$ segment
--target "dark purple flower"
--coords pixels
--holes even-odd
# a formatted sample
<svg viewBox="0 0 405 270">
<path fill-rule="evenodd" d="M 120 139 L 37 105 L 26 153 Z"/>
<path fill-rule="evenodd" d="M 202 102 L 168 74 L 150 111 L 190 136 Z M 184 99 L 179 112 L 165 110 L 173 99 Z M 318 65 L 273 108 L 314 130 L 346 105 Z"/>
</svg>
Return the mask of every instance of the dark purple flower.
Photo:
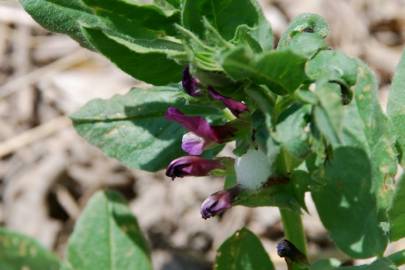
<svg viewBox="0 0 405 270">
<path fill-rule="evenodd" d="M 180 124 L 185 128 L 191 132 L 192 132 L 198 136 L 210 141 L 219 142 L 219 137 L 217 133 L 213 127 L 203 118 L 199 116 L 189 116 L 185 115 L 177 109 L 173 107 L 169 107 L 165 115 L 168 120 L 174 121 Z"/>
<path fill-rule="evenodd" d="M 239 186 L 236 186 L 229 189 L 222 191 L 217 192 L 208 197 L 201 205 L 201 212 L 202 218 L 207 219 L 217 215 L 224 213 L 228 209 L 232 207 L 232 204 L 236 196 L 239 194 L 240 190 Z"/>
<path fill-rule="evenodd" d="M 303 265 L 307 265 L 308 261 L 305 255 L 289 241 L 285 239 L 281 241 L 280 241 L 277 246 L 277 252 L 279 256 L 286 259 L 287 263 L 293 262 L 299 264 Z"/>
<path fill-rule="evenodd" d="M 194 96 L 198 96 L 202 93 L 201 92 L 198 80 L 191 75 L 189 66 L 187 66 L 184 70 L 183 72 L 182 85 L 184 89 L 189 95 Z"/>
<path fill-rule="evenodd" d="M 208 86 L 208 91 L 210 95 L 213 99 L 221 101 L 224 105 L 225 106 L 237 117 L 242 113 L 249 110 L 248 109 L 247 106 L 243 103 L 232 99 L 221 95 L 221 94 L 214 90 L 214 88 L 210 86 L 209 88 Z"/>
<path fill-rule="evenodd" d="M 173 107 L 169 107 L 166 113 L 166 119 L 174 121 L 180 124 L 190 132 L 184 135 L 182 141 L 182 149 L 186 152 L 191 155 L 200 155 L 203 151 L 207 147 L 215 143 L 224 143 L 233 139 L 237 130 L 235 123 L 232 123 L 237 120 L 235 120 L 224 125 L 220 126 L 212 126 L 203 118 L 199 116 L 189 116 L 185 115 L 180 111 Z"/>
<path fill-rule="evenodd" d="M 166 175 L 174 180 L 177 176 L 181 178 L 187 176 L 207 176 L 212 170 L 217 169 L 224 168 L 224 164 L 219 160 L 210 160 L 206 159 L 196 156 L 184 156 L 179 158 L 172 161 L 169 165 L 166 170 Z"/>
</svg>

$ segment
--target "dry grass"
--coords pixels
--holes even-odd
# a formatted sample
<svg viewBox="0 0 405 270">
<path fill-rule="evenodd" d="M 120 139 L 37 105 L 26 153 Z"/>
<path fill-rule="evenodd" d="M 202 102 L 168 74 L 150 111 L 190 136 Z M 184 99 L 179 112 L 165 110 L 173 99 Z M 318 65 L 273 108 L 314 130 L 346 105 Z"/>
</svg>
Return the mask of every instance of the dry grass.
<svg viewBox="0 0 405 270">
<path fill-rule="evenodd" d="M 107 97 L 124 92 L 133 85 L 145 86 L 125 75 L 105 60 L 91 52 L 79 48 L 77 44 L 65 36 L 50 34 L 39 26 L 13 1 L 0 1 L 0 206 L 0 224 L 33 236 L 62 255 L 66 240 L 75 221 L 88 198 L 99 188 L 108 188 L 122 191 L 128 199 L 133 210 L 151 241 L 156 269 L 210 269 L 209 263 L 218 244 L 235 230 L 246 225 L 260 235 L 273 260 L 282 265 L 274 251 L 275 243 L 283 236 L 277 210 L 236 208 L 220 219 L 205 221 L 199 217 L 199 204 L 209 194 L 220 188 L 222 182 L 218 179 L 204 179 L 169 182 L 161 173 L 153 174 L 126 169 L 113 160 L 106 158 L 100 151 L 89 145 L 75 134 L 66 115 L 76 110 L 87 101 L 96 97 Z M 331 25 L 332 33 L 329 39 L 331 45 L 351 55 L 364 59 L 376 72 L 380 80 L 382 105 L 386 103 L 386 94 L 395 67 L 405 46 L 405 0 L 345 0 L 337 1 L 315 0 L 276 0 L 261 1 L 278 37 L 286 27 L 288 21 L 301 12 L 315 12 L 324 16 Z M 334 250 L 315 214 L 305 217 L 311 254 L 342 256 Z"/>
</svg>

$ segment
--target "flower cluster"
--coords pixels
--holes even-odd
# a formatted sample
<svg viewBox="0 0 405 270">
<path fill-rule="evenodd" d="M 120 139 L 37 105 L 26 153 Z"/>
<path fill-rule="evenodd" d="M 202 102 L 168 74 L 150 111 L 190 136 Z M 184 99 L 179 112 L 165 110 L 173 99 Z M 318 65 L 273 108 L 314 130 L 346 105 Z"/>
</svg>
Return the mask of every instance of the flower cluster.
<svg viewBox="0 0 405 270">
<path fill-rule="evenodd" d="M 185 114 L 177 108 L 173 107 L 169 107 L 165 115 L 166 119 L 176 122 L 189 131 L 183 136 L 181 147 L 188 155 L 173 160 L 168 166 L 165 174 L 173 180 L 177 177 L 194 176 L 205 176 L 214 174 L 219 171 L 226 172 L 233 169 L 233 160 L 229 158 L 224 158 L 206 159 L 200 156 L 205 150 L 216 145 L 225 143 L 234 140 L 239 127 L 231 122 L 219 126 L 211 125 L 207 120 L 200 116 L 190 116 Z M 192 76 L 189 67 L 184 69 L 182 83 L 184 90 L 190 95 L 196 97 L 203 95 L 205 89 L 208 94 L 213 100 L 220 101 L 224 106 L 230 110 L 235 117 L 239 117 L 243 113 L 248 111 L 247 106 L 243 103 L 222 95 L 210 86 L 204 89 L 198 79 Z M 223 213 L 227 209 L 231 207 L 233 201 L 239 192 L 239 188 L 235 187 L 230 189 L 218 192 L 212 195 L 205 200 L 201 207 L 201 214 L 204 219 Z"/>
</svg>

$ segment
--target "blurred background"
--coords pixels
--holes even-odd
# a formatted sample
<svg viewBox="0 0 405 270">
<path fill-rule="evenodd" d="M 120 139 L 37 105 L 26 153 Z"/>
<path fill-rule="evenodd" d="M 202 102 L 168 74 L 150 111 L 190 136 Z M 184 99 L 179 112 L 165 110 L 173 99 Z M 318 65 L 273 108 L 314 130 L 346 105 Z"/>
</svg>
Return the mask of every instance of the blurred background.
<svg viewBox="0 0 405 270">
<path fill-rule="evenodd" d="M 93 98 L 107 98 L 115 94 L 124 93 L 132 86 L 148 87 L 126 75 L 100 56 L 81 48 L 67 36 L 49 33 L 33 21 L 21 8 L 16 0 L 0 0 L 0 225 L 32 236 L 62 257 L 66 241 L 88 198 L 98 189 L 111 189 L 119 191 L 129 200 L 130 206 L 147 236 L 153 251 L 153 259 L 156 270 L 210 269 L 218 245 L 236 230 L 246 226 L 259 235 L 278 269 L 285 269 L 283 261 L 276 255 L 275 244 L 284 237 L 278 211 L 274 208 L 249 209 L 241 207 L 233 208 L 222 217 L 208 220 L 201 219 L 199 212 L 200 203 L 210 194 L 222 188 L 222 179 L 184 179 L 173 182 L 166 178 L 162 172 L 154 174 L 125 168 L 116 161 L 106 157 L 97 149 L 87 143 L 76 134 L 66 116 Z M 330 45 L 354 57 L 359 57 L 369 64 L 379 77 L 381 103 L 384 108 L 391 78 L 405 46 L 405 0 L 280 0 L 268 1 L 262 0 L 262 5 L 277 37 L 284 31 L 292 18 L 303 12 L 315 12 L 325 17 L 331 28 Z M 346 257 L 337 251 L 320 224 L 312 203 L 308 197 L 309 214 L 304 216 L 311 260 L 332 256 L 346 261 Z M 388 253 L 405 246 L 405 241 L 391 244 Z"/>
</svg>

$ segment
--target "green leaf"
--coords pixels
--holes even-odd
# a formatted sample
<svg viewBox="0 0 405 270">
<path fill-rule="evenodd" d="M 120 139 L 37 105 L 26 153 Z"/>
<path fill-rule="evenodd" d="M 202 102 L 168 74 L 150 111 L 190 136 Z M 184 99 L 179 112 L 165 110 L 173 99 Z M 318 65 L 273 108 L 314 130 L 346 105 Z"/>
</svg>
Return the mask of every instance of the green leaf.
<svg viewBox="0 0 405 270">
<path fill-rule="evenodd" d="M 121 0 L 113 1 L 86 0 L 84 5 L 81 1 L 52 0 L 41 0 L 37 1 L 23 0 L 22 2 L 26 10 L 40 23 L 51 31 L 65 33 L 77 40 L 84 46 L 92 49 L 96 49 L 103 54 L 124 71 L 137 79 L 153 84 L 160 85 L 181 81 L 182 66 L 168 57 L 176 58 L 184 58 L 184 51 L 182 43 L 174 37 L 177 33 L 174 27 L 175 23 L 179 22 L 179 14 L 175 11 L 168 11 L 152 4 L 142 5 Z"/>
<path fill-rule="evenodd" d="M 393 125 L 393 130 L 397 138 L 398 144 L 401 150 L 402 154 L 402 158 L 401 162 L 404 167 L 405 165 L 405 116 L 405 50 L 395 73 L 391 87 L 389 96 L 387 112 L 390 119 Z"/>
<path fill-rule="evenodd" d="M 9 230 L 0 227 L 0 269 L 9 270 L 34 269 L 49 270 L 58 270 L 60 266 L 58 259 L 51 252 L 47 250 L 35 240 L 31 238 Z"/>
<path fill-rule="evenodd" d="M 181 6 L 182 0 L 155 0 L 155 4 L 156 3 L 159 5 L 164 5 L 162 4 L 166 2 L 176 8 L 180 8 Z"/>
<path fill-rule="evenodd" d="M 298 55 L 290 51 L 276 51 L 266 52 L 257 56 L 256 56 L 246 48 L 242 47 L 238 47 L 228 52 L 223 56 L 222 65 L 226 73 L 232 78 L 239 81 L 244 80 L 250 80 L 257 84 L 264 84 L 273 92 L 281 95 L 291 93 L 297 89 L 303 82 L 307 80 L 304 69 L 306 61 L 304 57 Z"/>
<path fill-rule="evenodd" d="M 303 56 L 309 59 L 316 55 L 320 50 L 327 49 L 328 46 L 324 38 L 318 34 L 312 33 L 302 32 L 304 33 L 298 33 L 291 37 L 291 38 L 286 49 L 290 49 L 295 53 Z"/>
<path fill-rule="evenodd" d="M 136 78 L 143 81 L 157 85 L 162 85 L 173 82 L 177 82 L 181 80 L 183 66 L 178 65 L 174 60 L 169 60 L 165 54 L 160 52 L 146 52 L 137 46 L 120 38 L 108 35 L 99 30 L 87 28 L 82 30 L 88 39 L 96 48 L 99 51 L 124 71 Z M 136 63 L 142 63 L 141 65 L 137 65 Z"/>
<path fill-rule="evenodd" d="M 67 250 L 67 257 L 68 269 L 79 270 L 104 270 L 127 269 L 152 270 L 149 250 L 136 219 L 132 214 L 125 201 L 119 194 L 111 192 L 98 192 L 91 198 L 76 225 L 74 231 L 69 240 Z"/>
<path fill-rule="evenodd" d="M 358 64 L 355 60 L 348 57 L 344 54 L 336 51 L 329 50 L 320 51 L 312 60 L 310 60 L 306 66 L 306 72 L 309 77 L 314 80 L 321 80 L 336 81 L 348 87 L 354 85 L 357 79 Z"/>
<path fill-rule="evenodd" d="M 244 228 L 237 232 L 222 244 L 218 251 L 214 268 L 216 270 L 273 270 L 274 267 L 269 257 L 259 239 L 251 232 L 247 229 Z"/>
<path fill-rule="evenodd" d="M 169 31 L 174 31 L 174 23 L 180 23 L 180 18 L 178 12 L 174 9 L 165 9 L 153 4 L 141 4 L 137 1 L 117 0 L 82 0 L 87 6 L 92 8 L 98 13 L 110 14 L 112 20 L 115 17 L 122 16 L 148 28 Z M 109 13 L 104 13 L 106 11 Z"/>
<path fill-rule="evenodd" d="M 363 265 L 350 267 L 340 267 L 339 270 L 397 270 L 398 268 L 389 260 L 385 258 L 382 258 L 377 260 L 371 264 L 367 265 Z"/>
<path fill-rule="evenodd" d="M 365 150 L 368 153 L 370 153 L 367 137 L 365 133 L 365 126 L 360 115 L 359 110 L 355 102 L 353 102 L 344 106 L 344 114 L 342 122 L 342 144 L 348 146 L 358 147 Z"/>
<path fill-rule="evenodd" d="M 397 270 L 397 267 L 389 260 L 385 258 L 382 258 L 377 260 L 371 264 L 367 265 L 362 265 L 349 267 L 341 266 L 341 263 L 335 259 L 323 260 L 318 261 L 312 265 L 311 264 L 310 270 Z"/>
<path fill-rule="evenodd" d="M 275 98 L 271 96 L 271 92 L 262 87 L 250 87 L 244 90 L 250 98 L 256 103 L 261 112 L 260 115 L 256 113 L 253 117 L 256 142 L 266 153 L 272 166 L 273 175 L 287 175 L 293 171 L 296 167 L 302 163 L 310 151 L 308 140 L 308 132 L 305 130 L 308 124 L 308 117 L 310 113 L 310 106 L 306 105 L 304 106 L 294 103 L 288 103 L 285 109 L 281 109 L 281 113 L 277 118 L 274 112 L 282 102 L 275 104 Z M 276 121 L 271 120 L 278 118 Z"/>
<path fill-rule="evenodd" d="M 355 100 L 359 113 L 364 124 L 364 130 L 370 151 L 370 159 L 372 166 L 372 182 L 373 190 L 378 196 L 378 201 L 379 207 L 385 211 L 390 205 L 393 193 L 393 184 L 397 169 L 397 162 L 395 146 L 395 139 L 392 133 L 392 128 L 387 118 L 383 112 L 379 103 L 377 94 L 378 92 L 378 85 L 375 76 L 365 64 L 359 63 L 359 71 L 358 80 L 354 88 L 355 96 Z"/>
<path fill-rule="evenodd" d="M 341 264 L 338 260 L 334 259 L 323 259 L 325 260 L 320 260 L 316 262 L 312 265 L 310 266 L 309 270 L 337 270 Z"/>
<path fill-rule="evenodd" d="M 237 28 L 237 29 L 234 37 L 231 42 L 237 45 L 248 46 L 253 52 L 257 53 L 261 53 L 263 50 L 259 43 L 252 35 L 252 29 L 246 25 L 242 25 Z"/>
<path fill-rule="evenodd" d="M 268 131 L 258 131 L 262 134 L 268 134 L 265 137 L 265 150 L 272 166 L 273 175 L 288 175 L 303 162 L 310 152 L 308 132 L 305 130 L 308 124 L 308 118 L 310 111 L 310 106 L 302 106 L 297 104 L 293 104 L 285 109 L 278 118 L 278 123 L 272 124 L 266 121 L 266 123 L 260 128 Z M 263 138 L 259 138 L 260 141 Z"/>
<path fill-rule="evenodd" d="M 377 260 L 371 264 L 364 267 L 364 269 L 362 268 L 360 269 L 365 270 L 398 270 L 398 269 L 395 264 L 388 259 L 384 258 L 382 258 Z"/>
<path fill-rule="evenodd" d="M 334 83 L 321 82 L 317 81 L 315 94 L 318 99 L 318 103 L 313 109 L 313 118 L 318 130 L 323 134 L 332 146 L 338 146 L 342 144 L 343 121 L 344 115 L 344 108 L 342 104 L 341 92 L 339 85 Z"/>
<path fill-rule="evenodd" d="M 293 158 L 303 161 L 309 151 L 308 139 L 308 135 L 305 129 L 307 127 L 308 123 L 307 119 L 310 113 L 310 106 L 301 106 L 296 104 L 291 106 L 280 115 L 278 122 L 275 127 L 275 132 L 272 133 L 272 136 L 276 144 L 277 144 L 287 151 Z M 293 170 L 289 170 L 290 173 Z M 271 130 L 269 126 L 269 130 Z"/>
<path fill-rule="evenodd" d="M 167 9 L 162 9 L 155 5 L 137 4 L 133 2 L 118 0 L 108 0 L 104 1 L 94 0 L 87 0 L 83 1 L 77 0 L 20 0 L 27 12 L 31 14 L 33 18 L 46 28 L 54 32 L 66 33 L 76 39 L 83 45 L 89 45 L 82 33 L 80 28 L 82 24 L 91 27 L 97 27 L 116 33 L 127 33 L 135 38 L 139 35 L 145 35 L 141 32 L 160 31 L 154 35 L 162 37 L 164 33 L 175 33 L 174 23 L 178 23 L 180 18 L 176 11 L 167 11 Z"/>
<path fill-rule="evenodd" d="M 305 191 L 308 191 L 311 180 L 309 175 L 303 171 L 293 171 L 289 178 L 279 177 L 273 177 L 267 185 L 257 191 L 243 190 L 241 192 L 234 201 L 234 205 L 241 205 L 251 207 L 276 206 L 289 209 L 293 211 L 299 211 L 300 207 L 306 209 L 304 198 Z"/>
<path fill-rule="evenodd" d="M 365 258 L 378 255 L 383 253 L 387 244 L 387 239 L 386 224 L 382 223 L 380 220 L 376 197 L 372 190 L 372 168 L 367 154 L 362 150 L 351 147 L 339 147 L 333 152 L 331 161 L 325 165 L 324 185 L 317 190 L 312 191 L 314 201 L 322 222 L 332 238 L 340 249 L 349 255 L 355 258 Z"/>
<path fill-rule="evenodd" d="M 297 44 L 297 40 L 303 39 L 301 42 L 311 36 L 311 35 L 302 36 L 297 39 L 297 37 L 302 33 L 315 34 L 311 38 L 317 39 L 317 37 L 324 39 L 326 38 L 329 32 L 328 26 L 324 18 L 316 14 L 305 13 L 296 17 L 291 23 L 286 30 L 282 35 L 277 48 L 278 50 L 286 49 L 289 47 L 295 47 L 298 49 L 300 49 L 293 44 Z M 320 45 L 321 43 L 318 39 L 318 41 L 312 40 L 316 42 L 310 44 L 305 42 L 301 44 L 307 48 L 302 48 L 302 51 L 309 51 L 309 47 L 315 46 L 316 44 Z"/>
<path fill-rule="evenodd" d="M 128 94 L 114 97 L 108 100 L 97 99 L 90 102 L 79 111 L 71 116 L 75 127 L 78 133 L 91 143 L 99 147 L 109 156 L 119 160 L 129 167 L 138 168 L 149 171 L 156 171 L 167 166 L 171 160 L 183 154 L 180 146 L 182 136 L 186 131 L 176 123 L 165 119 L 164 115 L 169 106 L 175 106 L 185 113 L 217 117 L 219 120 L 223 115 L 222 111 L 214 107 L 191 103 L 192 98 L 178 87 L 170 86 L 147 89 L 132 89 Z"/>
<path fill-rule="evenodd" d="M 20 0 L 25 10 L 40 24 L 47 29 L 53 32 L 66 33 L 76 40 L 82 45 L 92 49 L 92 45 L 87 41 L 80 28 L 80 23 L 85 22 L 90 25 L 100 25 L 99 19 L 92 14 L 91 10 L 87 7 L 79 0 Z"/>
<path fill-rule="evenodd" d="M 405 210 L 404 212 L 405 206 L 405 175 L 403 175 L 399 181 L 396 188 L 394 198 L 391 206 L 389 210 L 389 218 L 391 227 L 390 234 L 390 239 L 393 241 L 399 240 L 405 237 Z"/>
<path fill-rule="evenodd" d="M 266 19 L 262 18 L 257 26 L 252 28 L 246 25 L 241 25 L 236 29 L 236 33 L 231 42 L 236 45 L 245 45 L 250 47 L 253 52 L 258 53 L 271 50 L 273 47 L 273 36 L 272 31 Z"/>
<path fill-rule="evenodd" d="M 263 47 L 267 49 L 272 43 L 272 31 L 270 26 L 265 19 L 258 4 L 257 5 L 256 0 L 218 0 L 214 1 L 210 0 L 201 0 L 199 1 L 189 0 L 184 1 L 182 16 L 182 22 L 183 26 L 202 37 L 205 35 L 205 28 L 203 22 L 203 18 L 206 18 L 218 31 L 226 40 L 231 40 L 234 36 L 237 28 L 241 25 L 246 25 L 249 27 L 254 28 L 253 35 Z M 243 13 L 239 12 L 243 10 Z"/>
</svg>

